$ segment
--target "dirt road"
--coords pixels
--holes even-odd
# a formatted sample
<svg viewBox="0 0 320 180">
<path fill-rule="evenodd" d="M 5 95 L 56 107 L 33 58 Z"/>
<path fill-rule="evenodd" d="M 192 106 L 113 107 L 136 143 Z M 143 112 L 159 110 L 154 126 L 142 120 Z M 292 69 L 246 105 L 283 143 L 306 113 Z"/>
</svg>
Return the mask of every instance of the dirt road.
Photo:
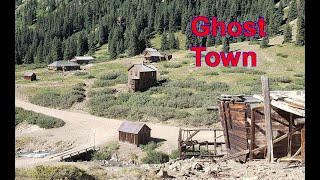
<svg viewBox="0 0 320 180">
<path fill-rule="evenodd" d="M 39 113 L 62 119 L 66 122 L 64 127 L 52 129 L 41 129 L 29 132 L 16 132 L 16 138 L 29 136 L 30 137 L 39 138 L 48 142 L 67 142 L 73 145 L 69 149 L 69 151 L 93 146 L 94 142 L 96 146 L 101 146 L 111 141 L 118 140 L 118 133 L 117 129 L 122 122 L 121 120 L 111 119 L 94 116 L 82 111 L 60 110 L 43 107 L 36 105 L 17 99 L 16 98 L 15 103 L 16 106 Z M 165 140 L 159 149 L 168 153 L 177 148 L 177 140 L 179 127 L 169 126 L 169 125 L 146 123 L 152 130 L 150 135 L 153 137 L 160 138 Z M 48 156 L 44 158 L 16 158 L 16 167 L 25 167 L 36 163 L 56 160 L 60 157 L 56 157 L 52 156 Z M 210 134 L 203 134 L 199 133 L 199 138 L 210 138 Z M 55 157 L 51 159 L 50 157 Z"/>
</svg>

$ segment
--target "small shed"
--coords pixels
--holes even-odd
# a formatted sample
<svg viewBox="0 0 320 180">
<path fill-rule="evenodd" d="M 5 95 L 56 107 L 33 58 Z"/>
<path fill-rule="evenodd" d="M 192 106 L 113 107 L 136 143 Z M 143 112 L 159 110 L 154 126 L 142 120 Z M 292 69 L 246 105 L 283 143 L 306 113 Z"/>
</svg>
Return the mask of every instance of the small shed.
<svg viewBox="0 0 320 180">
<path fill-rule="evenodd" d="M 36 80 L 36 74 L 33 72 L 26 72 L 23 77 L 25 80 L 29 80 L 33 81 Z"/>
<path fill-rule="evenodd" d="M 75 56 L 75 57 L 70 60 L 70 61 L 80 64 L 87 64 L 91 61 L 95 59 L 91 56 Z"/>
<path fill-rule="evenodd" d="M 138 146 L 141 144 L 146 144 L 150 141 L 151 137 L 151 130 L 146 124 L 142 123 L 136 123 L 132 122 L 124 121 L 120 126 L 118 129 L 119 133 L 119 141 L 126 142 L 131 143 L 129 144 L 134 144 Z"/>
<path fill-rule="evenodd" d="M 65 71 L 76 70 L 80 70 L 80 65 L 77 63 L 70 61 L 65 61 L 61 60 L 63 61 L 57 61 L 52 63 L 48 65 L 48 69 L 51 70 L 56 70 L 54 71 L 60 70 Z"/>
<path fill-rule="evenodd" d="M 165 56 L 160 53 L 161 52 L 155 51 L 148 51 L 144 56 L 145 60 L 149 61 L 150 62 L 157 62 L 161 60 L 162 60 L 166 59 L 163 57 Z"/>
<path fill-rule="evenodd" d="M 150 64 L 133 64 L 128 70 L 128 84 L 129 91 L 134 91 L 132 92 L 139 91 L 144 91 L 151 87 L 156 85 L 157 83 L 157 69 L 154 65 Z"/>
</svg>

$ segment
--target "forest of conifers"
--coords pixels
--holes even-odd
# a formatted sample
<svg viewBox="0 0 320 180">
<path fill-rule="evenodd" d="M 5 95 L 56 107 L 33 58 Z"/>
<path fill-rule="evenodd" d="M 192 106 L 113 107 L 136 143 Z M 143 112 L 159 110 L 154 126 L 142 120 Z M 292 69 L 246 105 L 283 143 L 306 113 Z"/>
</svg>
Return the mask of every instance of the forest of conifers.
<svg viewBox="0 0 320 180">
<path fill-rule="evenodd" d="M 188 50 L 190 45 L 204 45 L 211 46 L 217 44 L 221 44 L 224 40 L 219 35 L 215 37 L 205 37 L 201 38 L 194 36 L 190 30 L 190 22 L 196 15 L 217 16 L 219 20 L 227 23 L 231 21 L 245 22 L 246 21 L 256 21 L 260 16 L 264 17 L 267 24 L 267 34 L 270 36 L 281 33 L 278 28 L 284 24 L 298 18 L 298 29 L 297 40 L 299 45 L 304 45 L 304 0 L 283 0 L 279 1 L 269 0 L 90 0 L 24 0 L 16 0 L 15 21 L 15 64 L 50 63 L 57 60 L 67 60 L 77 55 L 93 54 L 95 50 L 104 44 L 108 44 L 108 54 L 109 58 L 115 58 L 120 54 L 125 53 L 130 56 L 140 54 L 146 47 L 150 47 L 150 40 L 157 34 L 169 34 L 168 38 L 168 42 L 177 40 L 173 33 L 179 31 L 186 35 L 186 43 L 185 48 Z M 243 36 L 229 39 L 231 43 L 250 40 Z M 283 8 L 289 6 L 288 18 L 284 18 Z M 256 39 L 261 37 L 254 37 L 251 39 Z"/>
</svg>

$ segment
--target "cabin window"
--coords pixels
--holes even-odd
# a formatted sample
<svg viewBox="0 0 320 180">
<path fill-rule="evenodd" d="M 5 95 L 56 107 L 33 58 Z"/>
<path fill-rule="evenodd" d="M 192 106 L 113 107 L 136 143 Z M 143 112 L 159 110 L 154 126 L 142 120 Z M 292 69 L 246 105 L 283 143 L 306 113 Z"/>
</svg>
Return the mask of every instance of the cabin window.
<svg viewBox="0 0 320 180">
<path fill-rule="evenodd" d="M 135 76 L 137 76 L 137 72 L 135 72 Z"/>
</svg>

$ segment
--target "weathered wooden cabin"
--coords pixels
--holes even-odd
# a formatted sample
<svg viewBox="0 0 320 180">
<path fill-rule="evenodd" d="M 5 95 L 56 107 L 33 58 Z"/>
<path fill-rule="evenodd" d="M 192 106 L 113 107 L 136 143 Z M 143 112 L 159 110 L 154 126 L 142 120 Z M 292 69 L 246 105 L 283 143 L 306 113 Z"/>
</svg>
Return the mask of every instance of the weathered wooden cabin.
<svg viewBox="0 0 320 180">
<path fill-rule="evenodd" d="M 246 163 L 248 156 L 251 160 L 254 159 L 265 158 L 267 145 L 266 138 L 266 130 L 263 100 L 262 96 L 258 95 L 252 96 L 223 96 L 218 102 L 220 120 L 224 130 L 225 144 L 231 154 L 238 154 L 235 159 Z M 304 136 L 304 95 L 297 95 L 296 92 L 285 92 L 271 91 L 270 93 L 271 99 L 271 118 L 273 138 L 273 152 L 274 158 L 297 158 L 304 162 L 304 141 L 305 143 Z M 296 156 L 300 154 L 302 155 L 300 157 Z"/>
<path fill-rule="evenodd" d="M 24 79 L 27 80 L 33 81 L 36 80 L 36 74 L 33 72 L 26 72 L 23 76 Z"/>
<path fill-rule="evenodd" d="M 142 123 L 136 123 L 132 122 L 124 121 L 120 126 L 118 129 L 119 133 L 119 141 L 126 142 L 131 143 L 129 144 L 134 144 L 138 146 L 141 144 L 148 144 L 146 143 L 150 142 L 151 136 L 151 130 L 146 124 Z"/>
<path fill-rule="evenodd" d="M 157 83 L 157 69 L 154 65 L 148 64 L 133 64 L 128 70 L 128 83 L 127 85 L 129 89 L 129 91 L 135 92 L 136 91 L 144 91 L 151 87 L 156 85 Z"/>
<path fill-rule="evenodd" d="M 89 62 L 95 59 L 91 56 L 75 56 L 75 57 L 70 60 L 70 61 L 80 64 L 86 64 L 91 63 Z"/>
<path fill-rule="evenodd" d="M 148 52 L 153 51 L 154 52 L 158 51 L 156 49 L 152 48 L 147 48 L 141 53 L 144 55 Z"/>
<path fill-rule="evenodd" d="M 165 60 L 164 54 L 163 56 L 160 52 L 156 51 L 148 51 L 144 56 L 145 60 L 149 62 L 157 62 L 161 60 Z"/>
<path fill-rule="evenodd" d="M 77 63 L 69 61 L 65 61 L 61 60 L 63 61 L 57 61 L 52 63 L 48 65 L 48 69 L 51 70 L 55 70 L 55 71 L 59 70 L 66 71 L 76 70 L 80 70 L 80 65 Z"/>
</svg>

